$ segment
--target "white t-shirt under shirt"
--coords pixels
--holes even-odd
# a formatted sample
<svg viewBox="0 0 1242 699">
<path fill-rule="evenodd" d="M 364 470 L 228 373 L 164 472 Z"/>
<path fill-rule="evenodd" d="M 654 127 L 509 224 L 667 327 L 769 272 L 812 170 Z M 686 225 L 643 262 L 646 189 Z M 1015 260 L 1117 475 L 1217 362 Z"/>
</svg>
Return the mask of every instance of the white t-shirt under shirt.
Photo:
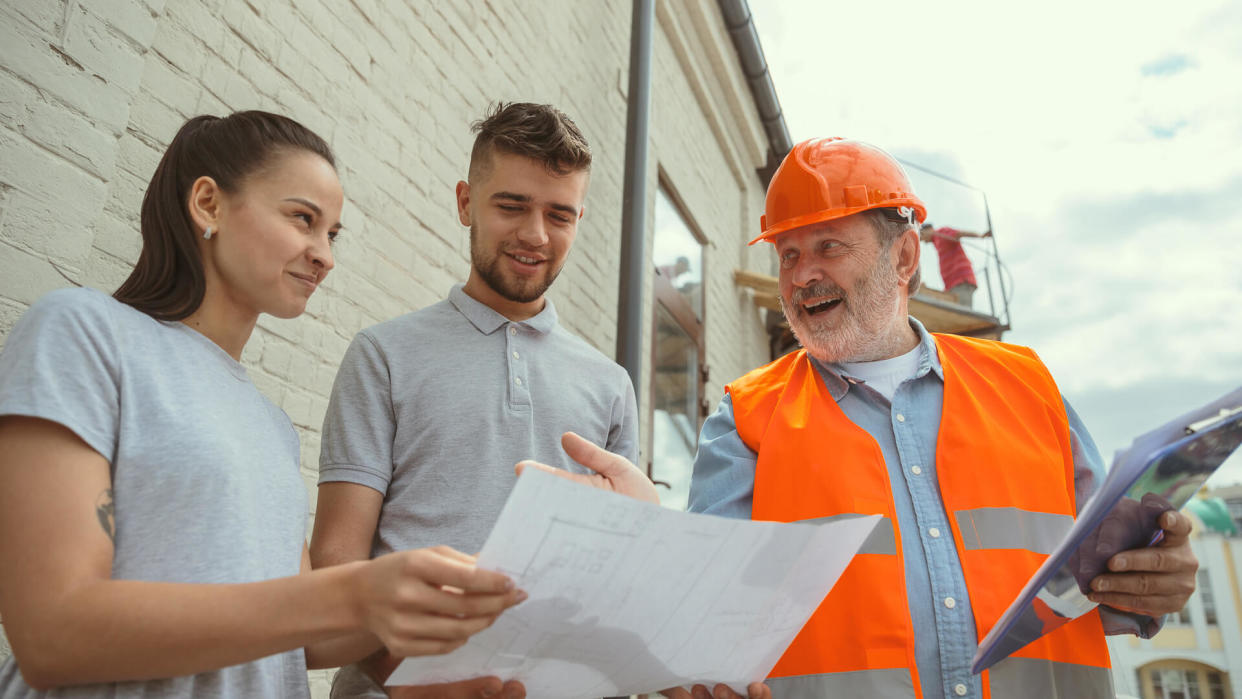
<svg viewBox="0 0 1242 699">
<path fill-rule="evenodd" d="M 256 389 L 241 365 L 209 339 L 180 322 L 160 322 L 96 290 L 72 289 L 51 292 L 30 308 L 10 334 L 0 356 L 0 414 L 37 417 L 65 425 L 110 462 L 114 494 L 116 539 L 112 578 L 195 583 L 243 583 L 298 574 L 306 529 L 307 495 L 299 471 L 298 438 L 287 416 Z M 37 693 L 22 681 L 14 657 L 0 665 L 0 698 L 55 697 L 89 698 L 188 697 L 309 697 L 304 657 L 301 649 L 214 671 L 169 680 L 88 685 Z"/>
<path fill-rule="evenodd" d="M 920 356 L 920 348 L 917 344 L 913 349 L 904 354 L 887 359 L 864 362 L 843 362 L 838 365 L 842 368 L 842 376 L 861 380 L 868 386 L 878 392 L 891 402 L 899 385 L 905 381 L 914 378 L 919 368 Z"/>
</svg>

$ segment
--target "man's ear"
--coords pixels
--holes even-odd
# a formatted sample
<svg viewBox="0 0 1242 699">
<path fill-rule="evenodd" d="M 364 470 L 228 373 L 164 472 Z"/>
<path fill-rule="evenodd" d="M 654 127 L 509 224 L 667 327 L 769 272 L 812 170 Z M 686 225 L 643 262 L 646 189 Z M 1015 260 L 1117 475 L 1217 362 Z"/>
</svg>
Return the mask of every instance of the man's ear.
<svg viewBox="0 0 1242 699">
<path fill-rule="evenodd" d="M 460 223 L 464 226 L 471 226 L 470 203 L 470 186 L 468 182 L 463 180 L 458 182 L 456 186 L 456 197 L 457 209 Z"/>
<path fill-rule="evenodd" d="M 206 176 L 200 176 L 191 184 L 187 205 L 190 216 L 200 232 L 205 231 L 208 226 L 218 229 L 218 221 L 223 203 L 223 192 L 213 178 Z"/>
<path fill-rule="evenodd" d="M 894 244 L 892 253 L 895 257 L 894 262 L 894 269 L 902 284 L 907 284 L 919 268 L 921 252 L 921 246 L 918 232 L 912 228 L 908 228 L 898 239 Z"/>
</svg>

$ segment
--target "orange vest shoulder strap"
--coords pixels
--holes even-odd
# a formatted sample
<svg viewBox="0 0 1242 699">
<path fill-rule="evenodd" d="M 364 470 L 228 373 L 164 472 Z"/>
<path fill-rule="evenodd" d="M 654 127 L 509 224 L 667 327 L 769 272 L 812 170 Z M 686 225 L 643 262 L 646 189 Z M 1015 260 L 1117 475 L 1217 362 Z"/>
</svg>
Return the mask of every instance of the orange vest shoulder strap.
<svg viewBox="0 0 1242 699">
<path fill-rule="evenodd" d="M 998 341 L 938 333 L 932 333 L 943 363 L 957 361 L 975 362 L 984 361 L 999 367 L 1011 373 L 1022 373 L 1025 379 L 1036 381 L 1031 387 L 1048 397 L 1050 391 L 1059 398 L 1060 394 L 1050 373 L 1034 351 L 1027 347 Z"/>
<path fill-rule="evenodd" d="M 809 366 L 810 362 L 804 349 L 798 349 L 746 374 L 724 387 L 732 402 L 737 430 L 744 443 L 757 453 L 763 434 L 782 393 L 789 384 L 792 376 L 799 366 L 804 364 Z"/>
</svg>

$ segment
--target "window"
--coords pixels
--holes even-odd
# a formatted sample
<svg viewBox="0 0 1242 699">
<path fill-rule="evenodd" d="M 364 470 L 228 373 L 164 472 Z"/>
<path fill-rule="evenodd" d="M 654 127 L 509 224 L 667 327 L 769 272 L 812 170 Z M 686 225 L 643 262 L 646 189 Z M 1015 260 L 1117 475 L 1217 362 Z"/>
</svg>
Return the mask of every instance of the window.
<svg viewBox="0 0 1242 699">
<path fill-rule="evenodd" d="M 1202 699 L 1199 687 L 1198 672 L 1191 670 L 1159 669 L 1153 669 L 1151 673 L 1154 696 L 1158 699 Z"/>
<path fill-rule="evenodd" d="M 702 395 L 706 375 L 704 347 L 703 244 L 670 192 L 662 184 L 656 194 L 653 250 L 654 278 L 652 402 L 652 461 L 649 474 L 657 484 L 669 489 L 661 495 L 661 502 L 674 509 L 684 509 L 687 503 L 698 430 L 707 410 Z"/>
<path fill-rule="evenodd" d="M 1225 502 L 1230 515 L 1239 531 L 1242 531 L 1242 498 L 1227 498 Z"/>
<path fill-rule="evenodd" d="M 1195 671 L 1184 671 L 1185 682 L 1187 690 L 1187 695 L 1188 699 L 1203 699 L 1199 688 L 1198 673 Z"/>
<path fill-rule="evenodd" d="M 1209 699 L 1225 699 L 1226 696 L 1222 677 L 1221 673 L 1209 672 L 1208 677 Z"/>
<path fill-rule="evenodd" d="M 1210 625 L 1217 625 L 1217 616 L 1213 594 L 1207 570 L 1200 569 L 1197 574 L 1197 585 L 1195 594 L 1198 594 L 1201 600 L 1205 617 L 1205 622 Z"/>
</svg>

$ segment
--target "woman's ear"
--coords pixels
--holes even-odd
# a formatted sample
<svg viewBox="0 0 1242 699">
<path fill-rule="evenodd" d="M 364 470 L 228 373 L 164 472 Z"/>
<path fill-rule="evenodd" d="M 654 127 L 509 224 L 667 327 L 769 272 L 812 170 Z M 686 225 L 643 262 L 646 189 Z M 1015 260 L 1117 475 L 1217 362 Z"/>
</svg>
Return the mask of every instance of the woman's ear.
<svg viewBox="0 0 1242 699">
<path fill-rule="evenodd" d="M 219 230 L 218 221 L 221 213 L 223 193 L 212 177 L 202 176 L 195 180 L 190 189 L 188 200 L 188 209 L 191 218 L 200 232 L 205 231 L 209 226 L 214 230 Z"/>
</svg>

